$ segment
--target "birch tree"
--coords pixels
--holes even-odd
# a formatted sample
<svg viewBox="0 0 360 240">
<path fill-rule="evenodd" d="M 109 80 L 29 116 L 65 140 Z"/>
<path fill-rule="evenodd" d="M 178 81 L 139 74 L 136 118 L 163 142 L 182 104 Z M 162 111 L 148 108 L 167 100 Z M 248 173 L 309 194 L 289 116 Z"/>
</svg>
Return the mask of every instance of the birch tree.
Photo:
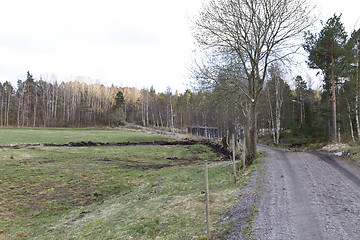
<svg viewBox="0 0 360 240">
<path fill-rule="evenodd" d="M 268 92 L 269 103 L 270 107 L 270 111 L 271 119 L 273 127 L 274 142 L 277 146 L 279 143 L 280 134 L 281 126 L 281 113 L 284 97 L 284 92 L 286 84 L 282 78 L 281 75 L 281 70 L 279 65 L 274 64 L 270 67 L 269 72 L 270 81 L 268 83 L 269 87 L 267 88 Z M 272 107 L 270 99 L 270 89 L 272 90 L 275 102 L 274 115 L 273 112 Z"/>
</svg>

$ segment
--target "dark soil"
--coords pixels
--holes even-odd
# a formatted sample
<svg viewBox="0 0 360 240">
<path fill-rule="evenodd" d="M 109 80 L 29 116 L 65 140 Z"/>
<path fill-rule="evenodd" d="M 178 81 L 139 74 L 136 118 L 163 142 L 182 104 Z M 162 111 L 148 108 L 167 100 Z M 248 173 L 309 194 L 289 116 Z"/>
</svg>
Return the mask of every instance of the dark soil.
<svg viewBox="0 0 360 240">
<path fill-rule="evenodd" d="M 198 142 L 189 140 L 187 141 L 163 141 L 143 142 L 124 142 L 112 143 L 106 142 L 108 143 L 96 142 L 90 142 L 92 141 L 87 142 L 81 141 L 83 142 L 71 142 L 67 144 L 57 144 L 47 143 L 43 145 L 45 146 L 66 147 L 83 147 L 104 146 L 136 146 L 157 145 L 194 145 L 200 143 Z"/>
<path fill-rule="evenodd" d="M 0 146 L 0 148 L 11 148 L 16 149 L 28 147 L 36 147 L 42 145 L 46 147 L 93 147 L 98 146 L 96 147 L 102 146 L 106 147 L 107 146 L 142 146 L 151 145 L 170 146 L 179 145 L 186 146 L 198 144 L 202 144 L 211 148 L 215 152 L 219 154 L 224 156 L 225 159 L 229 159 L 231 156 L 231 152 L 220 144 L 216 142 L 208 140 L 194 141 L 196 140 L 185 140 L 181 141 L 163 141 L 141 142 L 123 142 L 113 143 L 105 142 L 107 143 L 99 142 L 94 142 L 90 141 L 86 142 L 85 141 L 77 142 L 70 142 L 66 144 L 56 144 L 52 143 L 36 144 L 30 144 L 10 146 Z"/>
</svg>

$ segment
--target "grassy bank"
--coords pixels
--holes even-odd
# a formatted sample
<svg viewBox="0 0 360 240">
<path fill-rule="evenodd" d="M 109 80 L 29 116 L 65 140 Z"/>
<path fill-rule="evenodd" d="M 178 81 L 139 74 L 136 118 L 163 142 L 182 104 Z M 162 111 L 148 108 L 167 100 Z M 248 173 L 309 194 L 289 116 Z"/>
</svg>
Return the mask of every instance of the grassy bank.
<svg viewBox="0 0 360 240">
<path fill-rule="evenodd" d="M 212 228 L 215 236 L 221 236 L 228 226 L 218 221 L 221 215 L 241 197 L 235 192 L 249 180 L 248 173 L 243 174 L 237 185 L 233 185 L 232 166 L 222 167 L 230 161 L 224 161 L 221 156 L 205 146 L 197 144 L 188 146 L 158 146 L 86 147 L 50 147 L 38 146 L 14 148 L 0 148 L 0 238 L 9 239 L 153 239 L 195 239 L 205 236 L 204 195 L 203 160 L 209 160 L 209 172 Z M 1 145 L 9 145 L 19 143 L 66 143 L 70 141 L 81 141 L 108 142 L 165 140 L 165 136 L 153 135 L 125 130 L 77 129 L 0 129 L 1 135 L 5 132 L 6 137 L 1 139 Z"/>
<path fill-rule="evenodd" d="M 340 153 L 340 157 L 341 156 L 345 157 L 346 160 L 359 166 L 360 166 L 360 145 L 357 143 L 351 142 L 348 144 L 329 144 L 325 146 L 322 150 L 323 150 L 336 153 Z"/>
</svg>

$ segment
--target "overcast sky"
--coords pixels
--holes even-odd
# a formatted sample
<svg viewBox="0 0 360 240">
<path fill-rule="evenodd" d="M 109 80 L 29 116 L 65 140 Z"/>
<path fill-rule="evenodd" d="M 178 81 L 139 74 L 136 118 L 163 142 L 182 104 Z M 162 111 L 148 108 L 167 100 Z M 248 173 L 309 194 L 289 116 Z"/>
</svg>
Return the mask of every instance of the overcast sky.
<svg viewBox="0 0 360 240">
<path fill-rule="evenodd" d="M 79 76 L 90 78 L 104 84 L 112 84 L 119 86 L 149 87 L 153 84 L 157 91 L 163 91 L 169 86 L 174 90 L 184 91 L 189 80 L 188 69 L 192 61 L 193 40 L 191 34 L 189 18 L 196 14 L 201 6 L 202 0 L 184 0 L 180 1 L 164 0 L 139 0 L 135 1 L 123 0 L 52 0 L 10 0 L 0 2 L 0 82 L 10 81 L 15 84 L 18 79 L 25 79 L 27 70 L 31 72 L 37 80 L 41 76 L 46 80 L 53 80 L 55 74 L 58 81 Z M 332 1 L 326 0 L 312 0 L 318 4 L 321 18 L 325 21 L 335 13 L 343 13 L 342 19 L 348 32 L 360 27 L 360 15 L 358 11 L 360 4 L 353 0 Z"/>
</svg>

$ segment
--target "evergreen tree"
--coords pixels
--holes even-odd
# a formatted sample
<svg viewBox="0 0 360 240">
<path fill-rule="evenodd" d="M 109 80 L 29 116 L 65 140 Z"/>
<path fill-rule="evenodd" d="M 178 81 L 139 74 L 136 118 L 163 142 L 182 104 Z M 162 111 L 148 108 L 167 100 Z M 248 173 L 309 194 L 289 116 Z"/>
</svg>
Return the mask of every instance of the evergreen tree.
<svg viewBox="0 0 360 240">
<path fill-rule="evenodd" d="M 345 29 L 341 21 L 341 15 L 335 15 L 328 20 L 319 34 L 313 34 L 309 32 L 306 34 L 304 48 L 309 54 L 308 59 L 308 64 L 311 68 L 320 69 L 324 75 L 325 89 L 328 90 L 331 85 L 331 90 L 333 129 L 333 138 L 334 142 L 337 142 L 337 136 L 336 91 L 336 82 L 340 76 L 348 60 L 348 53 L 346 48 L 347 36 Z M 331 83 L 326 82 L 331 78 Z"/>
<path fill-rule="evenodd" d="M 118 93 L 116 95 L 115 99 L 115 103 L 114 107 L 117 108 L 121 108 L 125 105 L 125 101 L 124 96 L 122 91 L 118 91 Z"/>
</svg>

